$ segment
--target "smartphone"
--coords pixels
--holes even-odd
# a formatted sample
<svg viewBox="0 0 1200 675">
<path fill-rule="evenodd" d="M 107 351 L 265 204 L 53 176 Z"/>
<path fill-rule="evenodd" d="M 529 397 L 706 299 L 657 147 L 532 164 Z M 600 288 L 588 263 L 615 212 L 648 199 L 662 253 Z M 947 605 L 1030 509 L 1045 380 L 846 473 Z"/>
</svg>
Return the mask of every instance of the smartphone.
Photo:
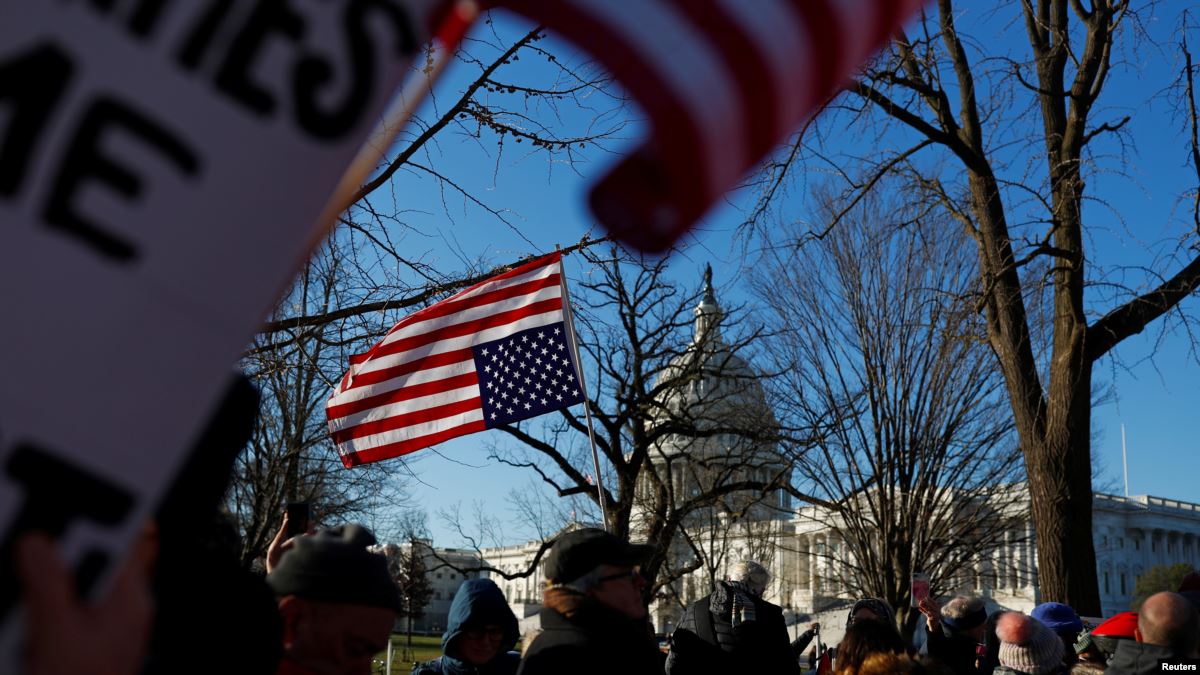
<svg viewBox="0 0 1200 675">
<path fill-rule="evenodd" d="M 911 580 L 911 591 L 910 595 L 912 607 L 917 607 L 921 601 L 929 597 L 930 585 L 929 575 L 922 573 L 913 573 Z"/>
<path fill-rule="evenodd" d="M 309 503 L 305 501 L 303 502 L 289 502 L 287 505 L 287 519 L 288 521 L 287 536 L 289 538 L 307 533 L 309 525 L 310 515 Z"/>
</svg>

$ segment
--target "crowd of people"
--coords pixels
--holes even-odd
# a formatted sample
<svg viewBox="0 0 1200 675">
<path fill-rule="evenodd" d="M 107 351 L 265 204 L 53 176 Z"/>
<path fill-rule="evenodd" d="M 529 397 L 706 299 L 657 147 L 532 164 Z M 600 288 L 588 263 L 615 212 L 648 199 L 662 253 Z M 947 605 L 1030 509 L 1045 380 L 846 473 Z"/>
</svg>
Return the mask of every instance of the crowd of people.
<svg viewBox="0 0 1200 675">
<path fill-rule="evenodd" d="M 439 659 L 413 665 L 412 675 L 488 675 L 762 673 L 836 675 L 928 674 L 967 675 L 1139 675 L 1162 672 L 1162 663 L 1185 663 L 1200 656 L 1200 577 L 1191 574 L 1178 592 L 1160 592 L 1144 600 L 1138 612 L 1123 612 L 1089 629 L 1071 607 L 1050 601 L 1029 612 L 989 611 L 981 598 L 958 596 L 942 604 L 926 598 L 919 605 L 926 636 L 919 647 L 902 638 L 892 606 L 877 598 L 860 599 L 848 611 L 844 636 L 836 647 L 820 646 L 818 623 L 790 640 L 782 609 L 762 598 L 771 578 L 763 565 L 743 560 L 705 597 L 689 606 L 662 650 L 649 622 L 640 567 L 653 550 L 648 546 L 632 544 L 600 529 L 580 529 L 559 536 L 543 560 L 546 579 L 539 628 L 521 637 L 518 622 L 498 586 L 489 579 L 466 579 L 454 597 Z M 324 529 L 286 538 L 286 518 L 267 554 L 265 586 L 273 597 L 274 615 L 268 618 L 257 601 L 227 608 L 249 644 L 243 646 L 225 632 L 220 671 L 288 675 L 364 675 L 379 671 L 375 659 L 386 647 L 403 606 L 383 555 L 371 551 L 375 536 L 358 524 Z M 212 657 L 164 666 L 154 635 L 163 632 L 138 581 L 148 571 L 146 544 L 120 576 L 109 602 L 83 609 L 61 590 L 70 584 L 48 541 L 34 539 L 21 546 L 19 559 L 30 619 L 29 672 L 38 674 L 95 673 L 212 672 Z M 91 633 L 84 650 L 64 650 L 57 646 Z"/>
</svg>

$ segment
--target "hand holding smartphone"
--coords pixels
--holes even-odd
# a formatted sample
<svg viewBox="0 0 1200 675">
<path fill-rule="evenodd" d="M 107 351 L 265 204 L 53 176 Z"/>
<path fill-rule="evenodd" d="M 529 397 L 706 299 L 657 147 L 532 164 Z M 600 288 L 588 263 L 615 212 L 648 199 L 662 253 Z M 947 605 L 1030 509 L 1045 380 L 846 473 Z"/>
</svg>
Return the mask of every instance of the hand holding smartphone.
<svg viewBox="0 0 1200 675">
<path fill-rule="evenodd" d="M 287 505 L 287 524 L 288 522 L 286 537 L 290 539 L 295 536 L 306 534 L 309 527 L 310 514 L 309 503 L 305 501 L 303 502 L 289 502 Z"/>
<path fill-rule="evenodd" d="M 911 602 L 911 607 L 917 608 L 921 601 L 929 598 L 930 586 L 929 575 L 922 573 L 913 573 L 911 580 L 911 590 L 910 594 Z"/>
</svg>

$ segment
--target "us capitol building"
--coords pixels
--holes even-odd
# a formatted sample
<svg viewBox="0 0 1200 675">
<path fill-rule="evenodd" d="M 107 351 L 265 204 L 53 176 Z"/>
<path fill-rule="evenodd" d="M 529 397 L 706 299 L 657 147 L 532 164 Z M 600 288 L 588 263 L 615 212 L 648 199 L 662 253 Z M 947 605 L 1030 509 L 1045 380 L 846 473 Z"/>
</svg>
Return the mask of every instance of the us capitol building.
<svg viewBox="0 0 1200 675">
<path fill-rule="evenodd" d="M 690 563 L 698 569 L 672 584 L 650 608 L 657 631 L 670 632 L 685 606 L 710 592 L 712 579 L 723 579 L 728 568 L 744 557 L 760 561 L 772 571 L 772 582 L 764 597 L 785 608 L 785 615 L 794 618 L 844 606 L 853 598 L 838 580 L 839 556 L 845 555 L 827 514 L 812 506 L 793 507 L 783 491 L 766 495 L 732 496 L 716 505 L 689 511 L 687 522 L 691 543 L 673 542 L 671 552 L 678 567 Z M 1136 579 L 1153 566 L 1185 563 L 1200 569 L 1200 504 L 1149 496 L 1122 497 L 1095 493 L 1092 505 L 1098 578 L 1105 617 L 1129 609 Z M 703 298 L 694 310 L 695 326 L 692 342 L 659 377 L 679 381 L 664 398 L 661 415 L 664 419 L 684 414 L 713 423 L 752 421 L 773 428 L 775 419 L 753 368 L 727 345 L 718 329 L 723 314 L 714 294 L 708 272 Z M 788 463 L 771 444 L 718 433 L 703 437 L 663 442 L 650 456 L 657 475 L 667 477 L 676 502 L 724 480 L 769 480 L 787 470 Z M 1019 484 L 1008 491 L 1003 509 L 1019 516 L 995 549 L 979 558 L 974 569 L 960 571 L 954 591 L 984 596 L 999 606 L 1028 612 L 1038 601 L 1036 546 L 1025 487 Z M 536 622 L 544 578 L 540 567 L 533 576 L 511 580 L 494 575 L 524 627 Z M 528 569 L 541 544 L 536 541 L 518 545 L 483 549 L 479 553 L 487 565 L 512 573 Z M 643 515 L 636 502 L 630 528 L 636 533 Z M 692 551 L 697 547 L 705 553 L 698 560 Z M 684 370 L 692 376 L 677 377 Z"/>
</svg>

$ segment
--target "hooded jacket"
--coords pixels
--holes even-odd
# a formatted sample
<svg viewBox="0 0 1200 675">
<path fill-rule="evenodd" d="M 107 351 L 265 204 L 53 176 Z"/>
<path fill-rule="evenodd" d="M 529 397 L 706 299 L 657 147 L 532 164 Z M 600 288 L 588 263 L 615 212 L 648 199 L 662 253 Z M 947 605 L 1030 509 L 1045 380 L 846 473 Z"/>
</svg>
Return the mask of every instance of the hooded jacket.
<svg viewBox="0 0 1200 675">
<path fill-rule="evenodd" d="M 1172 660 L 1177 661 L 1184 657 L 1168 647 L 1129 640 L 1121 640 L 1111 661 L 1105 671 L 1106 675 L 1139 675 L 1162 672 L 1159 664 L 1160 660 Z"/>
<path fill-rule="evenodd" d="M 442 639 L 443 657 L 414 666 L 412 675 L 515 675 L 519 662 L 519 656 L 511 651 L 519 638 L 518 623 L 503 594 L 496 584 L 488 579 L 473 579 L 464 582 L 459 588 L 450 607 L 446 630 Z M 458 642 L 466 629 L 483 627 L 488 625 L 498 625 L 503 629 L 504 635 L 497 656 L 488 663 L 481 666 L 475 666 L 459 659 Z"/>
</svg>

